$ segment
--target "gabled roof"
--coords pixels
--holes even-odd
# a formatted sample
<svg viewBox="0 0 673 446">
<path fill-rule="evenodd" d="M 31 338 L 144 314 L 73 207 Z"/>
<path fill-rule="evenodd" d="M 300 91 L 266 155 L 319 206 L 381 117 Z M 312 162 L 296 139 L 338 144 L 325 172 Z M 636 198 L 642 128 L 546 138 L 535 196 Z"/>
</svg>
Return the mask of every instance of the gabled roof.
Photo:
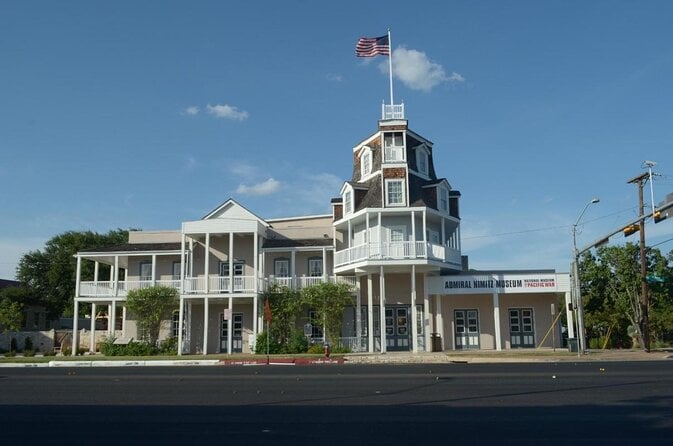
<svg viewBox="0 0 673 446">
<path fill-rule="evenodd" d="M 219 218 L 225 218 L 229 216 L 228 214 L 235 214 L 236 218 L 250 220 L 256 220 L 267 227 L 271 226 L 263 219 L 250 211 L 232 198 L 230 198 L 223 203 L 204 216 L 201 220 L 209 220 Z"/>
</svg>

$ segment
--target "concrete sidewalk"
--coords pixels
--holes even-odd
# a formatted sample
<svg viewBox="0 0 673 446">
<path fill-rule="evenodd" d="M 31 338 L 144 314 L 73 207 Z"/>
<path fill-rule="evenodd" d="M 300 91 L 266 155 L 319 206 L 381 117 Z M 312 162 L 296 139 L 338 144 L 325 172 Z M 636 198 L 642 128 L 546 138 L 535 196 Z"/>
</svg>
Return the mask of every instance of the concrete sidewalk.
<svg viewBox="0 0 673 446">
<path fill-rule="evenodd" d="M 673 350 L 658 350 L 648 353 L 641 350 L 591 350 L 584 354 L 571 353 L 566 350 L 537 349 L 535 350 L 517 350 L 495 351 L 484 350 L 470 351 L 450 351 L 429 353 L 388 352 L 384 354 L 349 354 L 345 356 L 346 363 L 357 364 L 393 364 L 398 363 L 402 364 L 417 363 L 516 363 L 539 362 L 565 362 L 630 361 L 648 361 L 673 359 Z"/>
</svg>

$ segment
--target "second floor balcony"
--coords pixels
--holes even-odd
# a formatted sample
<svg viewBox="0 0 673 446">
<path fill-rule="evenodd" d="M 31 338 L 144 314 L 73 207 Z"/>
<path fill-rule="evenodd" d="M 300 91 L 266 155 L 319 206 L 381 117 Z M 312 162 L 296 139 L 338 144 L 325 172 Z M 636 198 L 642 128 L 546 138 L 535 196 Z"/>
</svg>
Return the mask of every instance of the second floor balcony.
<svg viewBox="0 0 673 446">
<path fill-rule="evenodd" d="M 460 251 L 446 246 L 423 242 L 424 241 L 410 241 L 406 242 L 366 243 L 358 245 L 339 251 L 335 252 L 335 267 L 342 267 L 362 262 L 373 261 L 378 261 L 393 262 L 401 260 L 429 260 L 441 262 L 454 269 L 460 269 L 462 264 L 461 255 Z"/>
<path fill-rule="evenodd" d="M 209 275 L 207 279 L 209 285 L 206 289 L 206 276 L 185 277 L 183 294 L 187 295 L 194 294 L 217 295 L 232 293 L 240 293 L 251 294 L 264 292 L 274 285 L 282 286 L 294 289 L 299 289 L 322 283 L 344 283 L 355 286 L 355 278 L 342 276 L 296 277 L 270 277 L 263 279 L 257 279 L 253 276 L 234 276 L 232 280 L 230 276 Z M 175 279 L 173 280 L 131 280 L 119 281 L 115 287 L 115 282 L 107 281 L 81 281 L 79 289 L 79 297 L 107 298 L 114 297 L 126 297 L 129 291 L 157 286 L 165 286 L 181 290 L 181 280 Z"/>
</svg>

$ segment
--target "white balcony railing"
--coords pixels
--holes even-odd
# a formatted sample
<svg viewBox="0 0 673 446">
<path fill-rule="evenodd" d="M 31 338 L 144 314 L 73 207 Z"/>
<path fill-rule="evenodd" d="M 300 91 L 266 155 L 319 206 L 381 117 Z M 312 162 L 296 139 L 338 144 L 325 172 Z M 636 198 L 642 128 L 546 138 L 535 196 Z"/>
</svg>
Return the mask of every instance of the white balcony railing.
<svg viewBox="0 0 673 446">
<path fill-rule="evenodd" d="M 461 263 L 461 256 L 460 251 L 449 247 L 416 241 L 417 242 L 406 242 L 366 243 L 342 250 L 335 253 L 335 266 L 342 266 L 363 261 L 376 260 L 383 260 L 385 261 L 423 259 L 436 260 L 460 267 Z"/>
<path fill-rule="evenodd" d="M 285 286 L 292 289 L 299 289 L 322 283 L 345 283 L 351 286 L 355 285 L 355 277 L 346 276 L 294 277 L 271 277 L 260 281 L 259 287 L 255 287 L 256 280 L 254 276 L 234 276 L 233 281 L 233 287 L 230 287 L 230 276 L 209 276 L 208 281 L 208 294 L 245 293 L 253 293 L 266 290 L 273 285 Z M 116 295 L 114 284 L 108 281 L 80 281 L 79 297 L 124 297 L 132 290 L 148 288 L 154 285 L 161 285 L 180 289 L 180 280 L 137 280 L 133 281 L 118 281 Z M 184 294 L 206 294 L 205 276 L 184 278 Z"/>
<path fill-rule="evenodd" d="M 404 119 L 405 114 L 404 111 L 404 104 L 397 104 L 389 105 L 384 103 L 382 106 L 382 120 L 400 119 Z"/>
</svg>

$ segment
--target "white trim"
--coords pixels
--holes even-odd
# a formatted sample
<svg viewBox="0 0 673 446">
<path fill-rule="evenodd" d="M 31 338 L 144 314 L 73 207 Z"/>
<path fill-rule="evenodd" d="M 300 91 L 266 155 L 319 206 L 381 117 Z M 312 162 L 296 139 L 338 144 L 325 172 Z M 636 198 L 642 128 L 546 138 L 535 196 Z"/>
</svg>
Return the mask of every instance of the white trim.
<svg viewBox="0 0 673 446">
<path fill-rule="evenodd" d="M 390 178 L 384 180 L 384 201 L 386 207 L 395 207 L 397 208 L 406 206 L 407 199 L 406 180 L 404 179 Z M 389 185 L 392 183 L 400 183 L 402 196 L 400 203 L 391 203 L 389 200 Z"/>
</svg>

